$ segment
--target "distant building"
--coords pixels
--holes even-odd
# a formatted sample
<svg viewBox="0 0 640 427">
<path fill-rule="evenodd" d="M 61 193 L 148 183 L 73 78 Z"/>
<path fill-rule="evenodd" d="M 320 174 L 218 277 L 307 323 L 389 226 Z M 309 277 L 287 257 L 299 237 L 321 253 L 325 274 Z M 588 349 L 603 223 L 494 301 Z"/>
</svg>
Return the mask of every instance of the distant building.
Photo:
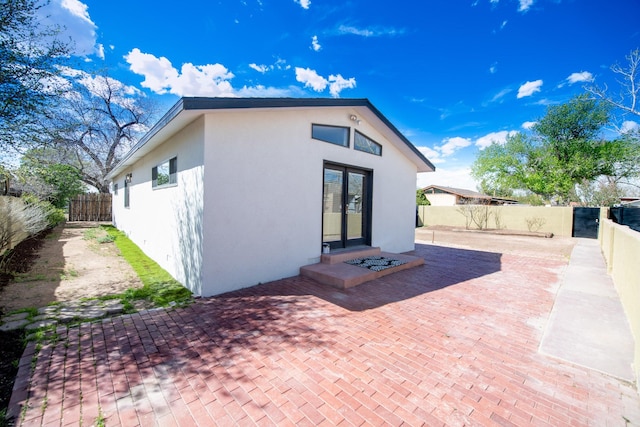
<svg viewBox="0 0 640 427">
<path fill-rule="evenodd" d="M 640 197 L 628 196 L 624 196 L 622 197 L 621 198 L 621 206 L 626 207 L 640 207 Z"/>
<path fill-rule="evenodd" d="M 432 206 L 450 206 L 468 204 L 505 205 L 506 204 L 517 204 L 517 200 L 486 195 L 475 191 L 435 185 L 431 185 L 421 189 Z"/>
</svg>

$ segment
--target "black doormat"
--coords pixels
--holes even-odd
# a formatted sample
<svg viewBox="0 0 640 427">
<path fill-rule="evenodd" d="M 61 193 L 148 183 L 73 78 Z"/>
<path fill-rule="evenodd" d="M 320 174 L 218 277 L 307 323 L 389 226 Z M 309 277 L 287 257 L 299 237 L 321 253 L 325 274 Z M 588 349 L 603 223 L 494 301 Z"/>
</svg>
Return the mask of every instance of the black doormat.
<svg viewBox="0 0 640 427">
<path fill-rule="evenodd" d="M 345 263 L 356 266 L 368 269 L 374 271 L 380 271 L 405 264 L 407 262 L 394 259 L 384 257 L 380 256 L 371 256 L 367 257 L 359 258 L 356 259 L 345 261 Z"/>
</svg>

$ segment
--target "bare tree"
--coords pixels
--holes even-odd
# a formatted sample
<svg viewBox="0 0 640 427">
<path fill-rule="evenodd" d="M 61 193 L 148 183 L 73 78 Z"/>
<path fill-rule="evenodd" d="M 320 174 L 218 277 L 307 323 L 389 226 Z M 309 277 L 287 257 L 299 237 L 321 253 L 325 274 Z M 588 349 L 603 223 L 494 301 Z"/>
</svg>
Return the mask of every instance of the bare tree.
<svg viewBox="0 0 640 427">
<path fill-rule="evenodd" d="M 72 87 L 61 101 L 60 108 L 49 117 L 49 130 L 45 138 L 47 143 L 58 150 L 57 158 L 42 158 L 43 163 L 47 161 L 68 164 L 79 171 L 84 182 L 102 192 L 109 192 L 105 177 L 115 166 L 146 130 L 154 109 L 151 104 L 138 89 L 128 86 L 104 74 L 89 74 L 76 70 L 64 69 L 62 73 L 71 77 Z"/>
<path fill-rule="evenodd" d="M 595 85 L 586 87 L 586 90 L 594 95 L 626 113 L 636 114 L 640 116 L 640 107 L 639 103 L 640 89 L 640 49 L 637 48 L 625 57 L 628 61 L 626 65 L 622 66 L 618 64 L 611 65 L 611 70 L 619 76 L 617 80 L 619 87 L 619 93 L 610 95 L 608 85 L 599 86 Z"/>
<path fill-rule="evenodd" d="M 38 17 L 39 10 L 49 2 L 45 0 L 2 0 L 0 4 L 0 148 L 5 150 L 31 140 L 40 131 L 36 117 L 54 101 L 58 94 L 49 84 L 57 72 L 56 65 L 68 55 L 70 50 L 70 43 L 58 40 L 59 28 L 44 25 Z"/>
</svg>

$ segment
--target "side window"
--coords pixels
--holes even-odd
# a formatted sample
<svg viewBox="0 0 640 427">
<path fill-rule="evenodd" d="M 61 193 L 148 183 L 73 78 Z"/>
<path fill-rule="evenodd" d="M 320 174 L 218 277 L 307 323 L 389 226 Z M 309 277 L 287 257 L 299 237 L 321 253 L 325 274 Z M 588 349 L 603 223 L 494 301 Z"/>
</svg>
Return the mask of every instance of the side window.
<svg viewBox="0 0 640 427">
<path fill-rule="evenodd" d="M 363 134 L 355 130 L 354 143 L 354 149 L 360 151 L 380 156 L 382 155 L 382 146 L 376 142 L 372 140 Z"/>
<path fill-rule="evenodd" d="M 114 183 L 113 186 L 113 191 L 114 195 L 118 195 L 118 183 Z"/>
<path fill-rule="evenodd" d="M 177 157 L 174 157 L 168 160 L 167 160 L 152 168 L 152 188 L 160 188 L 164 187 L 177 185 Z"/>
<path fill-rule="evenodd" d="M 312 124 L 312 138 L 318 140 L 342 146 L 349 147 L 349 127 L 344 127 L 332 126 L 326 125 Z"/>
<path fill-rule="evenodd" d="M 124 181 L 124 207 L 127 208 L 130 206 L 130 187 L 132 178 L 132 174 L 127 174 Z"/>
</svg>

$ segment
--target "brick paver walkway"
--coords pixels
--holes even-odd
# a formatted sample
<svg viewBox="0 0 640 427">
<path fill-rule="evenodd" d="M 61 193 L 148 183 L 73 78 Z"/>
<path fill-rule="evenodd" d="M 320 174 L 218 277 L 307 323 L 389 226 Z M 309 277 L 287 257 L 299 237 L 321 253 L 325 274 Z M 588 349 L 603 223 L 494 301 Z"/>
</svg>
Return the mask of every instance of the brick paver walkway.
<svg viewBox="0 0 640 427">
<path fill-rule="evenodd" d="M 59 331 L 58 341 L 43 346 L 32 364 L 33 345 L 27 347 L 13 402 L 29 397 L 22 412 L 22 425 L 93 425 L 102 419 L 107 426 L 276 425 L 555 425 L 623 426 L 640 422 L 640 399 L 634 387 L 609 376 L 541 355 L 537 351 L 565 263 L 561 261 L 433 246 L 419 246 L 415 253 L 425 258 L 427 264 L 341 292 L 298 276 L 213 298 L 203 299 L 187 308 L 141 312 Z M 32 376 L 24 375 L 34 365 Z"/>
</svg>

